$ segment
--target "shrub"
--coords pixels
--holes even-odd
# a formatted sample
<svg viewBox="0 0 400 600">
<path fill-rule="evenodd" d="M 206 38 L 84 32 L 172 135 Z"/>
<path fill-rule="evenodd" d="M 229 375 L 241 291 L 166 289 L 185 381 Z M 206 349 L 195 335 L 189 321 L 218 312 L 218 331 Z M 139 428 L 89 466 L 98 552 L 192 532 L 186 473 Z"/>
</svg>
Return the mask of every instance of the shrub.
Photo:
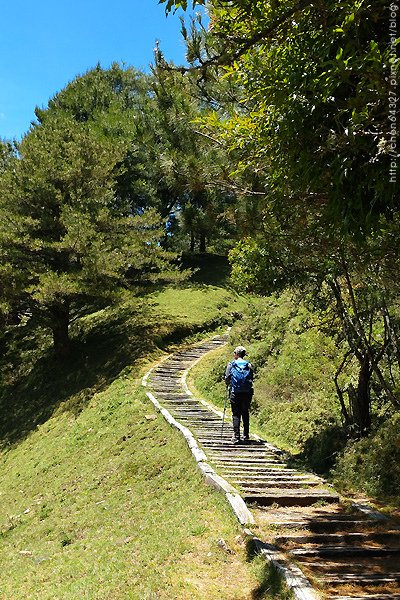
<svg viewBox="0 0 400 600">
<path fill-rule="evenodd" d="M 383 500 L 393 497 L 399 499 L 400 495 L 400 413 L 395 413 L 370 436 L 359 441 L 349 443 L 337 463 L 334 473 L 335 483 L 343 489 L 351 491 L 362 490 L 367 494 Z"/>
</svg>

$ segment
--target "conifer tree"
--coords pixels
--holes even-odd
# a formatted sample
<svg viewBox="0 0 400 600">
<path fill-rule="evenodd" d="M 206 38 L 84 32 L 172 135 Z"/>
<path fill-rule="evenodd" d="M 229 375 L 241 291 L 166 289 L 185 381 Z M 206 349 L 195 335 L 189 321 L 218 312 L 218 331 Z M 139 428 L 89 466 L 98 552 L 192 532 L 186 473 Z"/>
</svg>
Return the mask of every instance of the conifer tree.
<svg viewBox="0 0 400 600">
<path fill-rule="evenodd" d="M 160 247 L 159 240 L 163 234 L 159 218 L 154 211 L 134 211 L 115 192 L 116 171 L 124 154 L 125 144 L 106 136 L 102 136 L 88 123 L 78 122 L 68 114 L 58 111 L 53 115 L 47 115 L 44 123 L 33 127 L 20 144 L 17 156 L 10 161 L 0 179 L 0 263 L 14 285 L 15 293 L 24 298 L 26 308 L 36 315 L 41 315 L 53 333 L 54 345 L 57 355 L 64 356 L 69 352 L 69 323 L 73 314 L 93 299 L 117 297 L 122 285 L 127 285 L 129 272 L 134 273 L 136 281 L 155 278 L 168 269 L 171 256 Z"/>
</svg>

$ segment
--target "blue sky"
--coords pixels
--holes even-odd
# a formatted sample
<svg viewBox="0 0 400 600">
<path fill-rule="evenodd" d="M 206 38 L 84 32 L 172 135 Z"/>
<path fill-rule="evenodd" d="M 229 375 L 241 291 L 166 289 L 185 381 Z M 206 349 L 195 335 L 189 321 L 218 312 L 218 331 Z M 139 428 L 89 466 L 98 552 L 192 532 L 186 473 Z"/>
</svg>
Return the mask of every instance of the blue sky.
<svg viewBox="0 0 400 600">
<path fill-rule="evenodd" d="M 7 0 L 2 7 L 2 32 L 0 38 L 0 138 L 19 139 L 27 131 L 34 116 L 34 106 L 45 106 L 50 98 L 77 75 L 100 62 L 103 67 L 108 67 L 114 60 L 146 70 L 152 59 L 155 40 L 159 39 L 166 58 L 178 63 L 184 62 L 184 46 L 180 36 L 180 22 L 177 15 L 165 16 L 164 5 L 159 5 L 157 0 L 59 0 L 55 2 L 48 0 Z"/>
</svg>

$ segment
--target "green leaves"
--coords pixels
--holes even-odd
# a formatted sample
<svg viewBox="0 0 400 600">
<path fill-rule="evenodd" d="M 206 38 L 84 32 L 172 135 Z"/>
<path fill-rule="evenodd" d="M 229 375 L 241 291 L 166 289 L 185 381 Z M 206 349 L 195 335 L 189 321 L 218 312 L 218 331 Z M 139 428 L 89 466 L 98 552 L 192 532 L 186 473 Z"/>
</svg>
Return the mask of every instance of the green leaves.
<svg viewBox="0 0 400 600">
<path fill-rule="evenodd" d="M 280 197 L 289 184 L 294 195 L 307 195 L 311 192 L 326 197 L 326 208 L 338 228 L 346 228 L 354 233 L 368 228 L 382 214 L 390 214 L 397 204 L 394 185 L 383 185 L 388 181 L 389 157 L 378 149 L 383 147 L 377 132 L 386 140 L 389 134 L 387 98 L 389 94 L 389 52 L 386 33 L 379 24 L 385 19 L 387 8 L 383 0 L 371 4 L 350 0 L 329 3 L 322 11 L 311 5 L 298 6 L 297 11 L 289 1 L 281 7 L 281 16 L 292 8 L 295 12 L 292 18 L 280 21 L 272 6 L 252 3 L 247 0 L 211 8 L 212 27 L 207 43 L 214 50 L 215 63 L 227 60 L 230 66 L 220 73 L 236 84 L 243 98 L 241 109 L 233 118 L 234 124 L 225 123 L 219 128 L 231 151 L 247 169 L 266 173 L 268 192 Z"/>
<path fill-rule="evenodd" d="M 178 1 L 174 0 L 159 0 L 159 4 L 167 3 L 166 4 L 165 10 L 167 14 L 173 11 L 174 13 L 178 10 L 181 9 L 185 11 L 187 10 L 188 4 L 187 0 L 182 0 Z M 206 2 L 205 0 L 192 0 L 192 8 L 194 9 L 196 5 L 200 5 L 204 6 Z"/>
</svg>

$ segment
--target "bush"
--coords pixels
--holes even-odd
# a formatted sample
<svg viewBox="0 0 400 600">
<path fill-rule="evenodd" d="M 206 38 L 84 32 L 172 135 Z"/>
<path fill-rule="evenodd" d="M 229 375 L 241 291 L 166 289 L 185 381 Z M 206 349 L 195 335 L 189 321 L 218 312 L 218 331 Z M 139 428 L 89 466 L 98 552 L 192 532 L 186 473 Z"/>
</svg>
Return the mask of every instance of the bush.
<svg viewBox="0 0 400 600">
<path fill-rule="evenodd" d="M 372 434 L 368 437 L 356 442 L 349 443 L 337 463 L 334 473 L 335 483 L 341 488 L 348 491 L 361 490 L 370 495 L 382 500 L 386 500 L 390 498 L 400 500 L 400 413 L 393 415 Z"/>
<path fill-rule="evenodd" d="M 251 298 L 241 321 L 236 323 L 231 332 L 231 346 L 217 351 L 199 363 L 193 371 L 195 386 L 205 396 L 222 406 L 225 388 L 221 378 L 234 347 L 239 344 L 246 346 L 249 360 L 256 369 L 255 394 L 251 407 L 252 413 L 251 427 L 256 427 L 264 438 L 296 455 L 309 468 L 326 475 L 332 468 L 337 486 L 342 489 L 363 491 L 378 498 L 400 495 L 400 414 L 382 422 L 382 412 L 374 412 L 375 434 L 359 442 L 349 442 L 341 422 L 341 414 L 333 379 L 338 363 L 342 357 L 332 338 L 320 331 L 318 317 L 286 292 L 279 296 L 271 296 L 267 298 Z"/>
</svg>

